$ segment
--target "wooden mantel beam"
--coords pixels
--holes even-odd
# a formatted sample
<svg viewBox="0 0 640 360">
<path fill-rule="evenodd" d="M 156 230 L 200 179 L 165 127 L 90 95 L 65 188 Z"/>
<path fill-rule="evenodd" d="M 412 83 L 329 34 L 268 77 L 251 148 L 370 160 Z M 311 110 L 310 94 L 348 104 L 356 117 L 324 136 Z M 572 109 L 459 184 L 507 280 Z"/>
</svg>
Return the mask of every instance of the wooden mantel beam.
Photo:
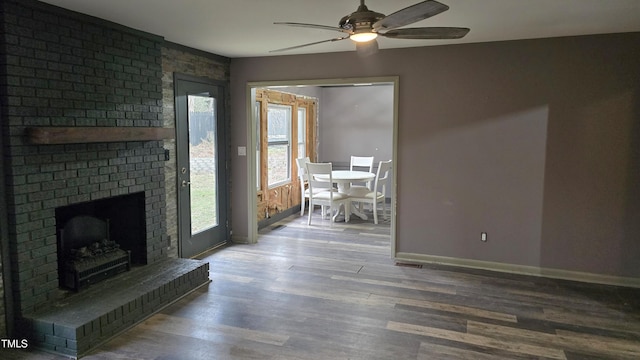
<svg viewBox="0 0 640 360">
<path fill-rule="evenodd" d="M 175 138 L 175 129 L 171 128 L 149 127 L 30 127 L 26 129 L 26 135 L 29 142 L 33 144 L 62 144 L 85 143 L 108 142 L 135 141 L 148 141 L 170 139 Z"/>
</svg>

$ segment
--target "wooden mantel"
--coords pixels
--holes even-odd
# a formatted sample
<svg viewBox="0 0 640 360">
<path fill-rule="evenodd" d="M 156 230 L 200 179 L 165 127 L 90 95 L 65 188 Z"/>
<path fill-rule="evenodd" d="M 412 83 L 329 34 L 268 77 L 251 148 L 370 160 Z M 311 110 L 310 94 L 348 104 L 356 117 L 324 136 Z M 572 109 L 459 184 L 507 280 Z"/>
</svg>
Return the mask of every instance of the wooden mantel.
<svg viewBox="0 0 640 360">
<path fill-rule="evenodd" d="M 26 129 L 26 135 L 29 142 L 33 144 L 62 144 L 85 143 L 108 142 L 135 141 L 148 141 L 170 139 L 175 138 L 175 129 L 171 128 L 149 127 L 30 127 Z"/>
</svg>

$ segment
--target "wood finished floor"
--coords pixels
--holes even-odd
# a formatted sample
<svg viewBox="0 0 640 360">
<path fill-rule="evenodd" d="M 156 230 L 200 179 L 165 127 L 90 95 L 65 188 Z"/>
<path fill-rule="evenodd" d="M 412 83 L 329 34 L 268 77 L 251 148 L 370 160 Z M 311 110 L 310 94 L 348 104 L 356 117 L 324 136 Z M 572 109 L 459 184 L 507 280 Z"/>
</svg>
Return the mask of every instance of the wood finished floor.
<svg viewBox="0 0 640 360">
<path fill-rule="evenodd" d="M 155 359 L 159 360 L 206 359 L 368 359 L 640 359 L 640 291 L 636 290 L 432 265 L 420 268 L 396 265 L 390 258 L 388 221 L 377 225 L 356 219 L 348 223 L 331 224 L 316 217 L 312 226 L 306 226 L 306 218 L 295 215 L 261 232 L 259 243 L 254 245 L 231 245 L 206 256 L 211 265 L 211 283 L 91 352 L 85 359 Z M 62 359 L 48 354 L 9 352 L 15 359 Z"/>
</svg>

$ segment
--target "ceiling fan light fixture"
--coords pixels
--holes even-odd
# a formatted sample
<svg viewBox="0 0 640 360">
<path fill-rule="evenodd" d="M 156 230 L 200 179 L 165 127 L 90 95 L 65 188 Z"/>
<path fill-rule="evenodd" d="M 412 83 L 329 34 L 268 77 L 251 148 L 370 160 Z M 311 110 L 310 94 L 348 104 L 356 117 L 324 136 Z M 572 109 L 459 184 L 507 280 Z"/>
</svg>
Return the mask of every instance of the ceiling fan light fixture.
<svg viewBox="0 0 640 360">
<path fill-rule="evenodd" d="M 377 38 L 378 34 L 374 32 L 359 32 L 361 33 L 357 33 L 350 35 L 350 39 L 356 42 L 367 42 L 373 40 Z"/>
<path fill-rule="evenodd" d="M 272 52 L 291 50 L 313 45 L 350 39 L 355 42 L 356 50 L 359 56 L 368 56 L 374 53 L 379 49 L 377 39 L 378 35 L 390 39 L 415 39 L 422 40 L 445 39 L 458 39 L 464 37 L 470 30 L 469 28 L 455 27 L 421 27 L 411 28 L 406 26 L 434 16 L 448 10 L 450 7 L 435 0 L 425 0 L 399 10 L 387 16 L 381 13 L 369 10 L 365 4 L 365 0 L 360 0 L 360 5 L 356 11 L 341 18 L 337 26 L 330 26 L 304 23 L 284 22 L 276 22 L 276 24 L 336 31 L 341 32 L 343 36 L 335 38 L 274 50 Z"/>
</svg>

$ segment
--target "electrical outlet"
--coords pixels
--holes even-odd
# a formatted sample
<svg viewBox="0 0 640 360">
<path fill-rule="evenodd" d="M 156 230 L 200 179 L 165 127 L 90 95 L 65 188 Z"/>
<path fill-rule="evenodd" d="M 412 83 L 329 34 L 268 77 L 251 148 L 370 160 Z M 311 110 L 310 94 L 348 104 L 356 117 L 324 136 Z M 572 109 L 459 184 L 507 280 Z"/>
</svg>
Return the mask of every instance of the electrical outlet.
<svg viewBox="0 0 640 360">
<path fill-rule="evenodd" d="M 481 232 L 481 240 L 482 242 L 486 242 L 487 240 L 487 233 L 485 232 Z"/>
</svg>

